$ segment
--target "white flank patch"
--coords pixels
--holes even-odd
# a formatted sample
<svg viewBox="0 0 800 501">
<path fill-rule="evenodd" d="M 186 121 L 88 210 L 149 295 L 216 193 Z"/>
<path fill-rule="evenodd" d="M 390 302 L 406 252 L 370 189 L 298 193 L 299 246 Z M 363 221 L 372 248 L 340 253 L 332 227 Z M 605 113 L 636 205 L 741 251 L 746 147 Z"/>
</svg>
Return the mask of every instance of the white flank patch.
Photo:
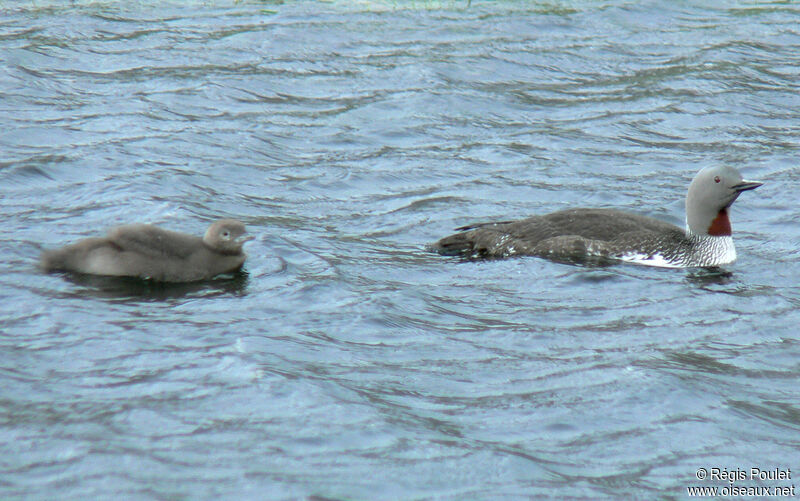
<svg viewBox="0 0 800 501">
<path fill-rule="evenodd" d="M 662 255 L 658 254 L 650 256 L 644 254 L 634 253 L 628 253 L 618 257 L 621 261 L 648 266 L 670 268 L 684 268 L 685 266 L 679 263 L 672 262 L 666 259 Z"/>
<path fill-rule="evenodd" d="M 631 252 L 618 256 L 621 261 L 642 265 L 658 267 L 671 268 L 705 267 L 726 265 L 735 261 L 737 256 L 732 236 L 722 236 L 718 237 L 710 236 L 700 237 L 689 235 L 696 241 L 690 256 L 686 259 L 680 259 L 672 261 L 666 259 L 663 255 L 657 254 L 650 256 L 641 253 Z"/>
</svg>

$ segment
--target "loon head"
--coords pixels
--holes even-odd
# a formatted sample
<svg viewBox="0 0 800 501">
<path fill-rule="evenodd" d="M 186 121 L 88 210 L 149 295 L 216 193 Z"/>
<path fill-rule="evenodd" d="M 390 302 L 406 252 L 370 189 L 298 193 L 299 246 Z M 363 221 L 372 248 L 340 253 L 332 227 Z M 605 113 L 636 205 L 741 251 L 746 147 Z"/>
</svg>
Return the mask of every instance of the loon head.
<svg viewBox="0 0 800 501">
<path fill-rule="evenodd" d="M 244 243 L 255 238 L 251 236 L 245 236 L 246 230 L 245 225 L 239 221 L 230 219 L 223 219 L 215 222 L 208 228 L 203 238 L 203 242 L 214 251 L 224 254 L 239 255 L 242 251 L 242 247 Z"/>
<path fill-rule="evenodd" d="M 694 178 L 689 187 L 686 199 L 686 218 L 688 231 L 696 235 L 707 236 L 731 236 L 731 227 L 728 215 L 728 209 L 742 192 L 755 189 L 764 183 L 744 180 L 737 169 L 727 166 L 716 166 L 703 168 Z"/>
</svg>

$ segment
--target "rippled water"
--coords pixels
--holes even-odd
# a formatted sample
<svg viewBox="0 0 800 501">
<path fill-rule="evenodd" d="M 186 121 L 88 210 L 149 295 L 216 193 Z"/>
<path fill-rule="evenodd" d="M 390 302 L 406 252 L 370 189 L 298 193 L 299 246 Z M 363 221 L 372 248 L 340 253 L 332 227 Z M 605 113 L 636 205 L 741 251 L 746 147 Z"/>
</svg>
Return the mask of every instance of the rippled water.
<svg viewBox="0 0 800 501">
<path fill-rule="evenodd" d="M 268 3 L 217 1 L 187 6 L 160 3 L 0 3 L 0 242 L 0 493 L 3 498 L 50 499 L 289 499 L 313 497 L 358 499 L 562 497 L 575 499 L 685 497 L 689 485 L 730 485 L 695 479 L 697 468 L 797 468 L 800 424 L 800 312 L 800 170 L 800 9 L 791 5 L 590 2 Z M 722 272 L 625 267 L 584 268 L 529 258 L 466 263 L 428 253 L 424 246 L 465 223 L 521 217 L 573 206 L 617 207 L 682 224 L 684 191 L 697 169 L 732 164 L 766 185 L 739 198 L 731 215 L 740 259 Z M 198 234 L 217 217 L 241 218 L 255 235 L 243 277 L 181 287 L 38 273 L 35 265 L 40 250 L 104 232 L 111 225 L 141 221 Z M 788 486 L 791 482 L 738 482 L 747 485 Z"/>
</svg>

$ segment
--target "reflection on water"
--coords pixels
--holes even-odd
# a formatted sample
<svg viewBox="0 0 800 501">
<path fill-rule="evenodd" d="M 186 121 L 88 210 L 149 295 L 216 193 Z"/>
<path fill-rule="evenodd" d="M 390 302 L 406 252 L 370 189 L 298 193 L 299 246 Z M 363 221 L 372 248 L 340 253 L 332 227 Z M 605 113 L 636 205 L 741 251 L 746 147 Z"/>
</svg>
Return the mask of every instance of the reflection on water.
<svg viewBox="0 0 800 501">
<path fill-rule="evenodd" d="M 249 278 L 249 274 L 245 271 L 240 271 L 232 274 L 222 275 L 211 280 L 188 283 L 169 283 L 146 280 L 130 277 L 112 277 L 63 272 L 57 274 L 77 286 L 75 290 L 65 294 L 69 296 L 83 296 L 114 300 L 155 301 L 167 301 L 188 296 L 211 298 L 215 296 L 227 294 L 240 295 L 245 295 Z"/>
<path fill-rule="evenodd" d="M 694 269 L 686 273 L 686 279 L 691 283 L 706 290 L 713 290 L 708 287 L 714 285 L 723 286 L 732 283 L 734 280 L 734 273 L 725 269 L 717 267 Z"/>
</svg>

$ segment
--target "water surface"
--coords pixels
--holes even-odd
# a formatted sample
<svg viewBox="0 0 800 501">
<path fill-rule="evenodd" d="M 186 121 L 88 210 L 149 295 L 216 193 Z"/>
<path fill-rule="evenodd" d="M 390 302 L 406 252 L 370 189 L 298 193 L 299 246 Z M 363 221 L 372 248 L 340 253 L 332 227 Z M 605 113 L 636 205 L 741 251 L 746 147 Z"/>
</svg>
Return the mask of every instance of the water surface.
<svg viewBox="0 0 800 501">
<path fill-rule="evenodd" d="M 581 499 L 682 498 L 690 485 L 729 485 L 695 479 L 697 468 L 797 468 L 799 423 L 800 232 L 798 150 L 800 143 L 800 12 L 794 5 L 730 3 L 640 5 L 622 2 L 272 3 L 219 1 L 187 6 L 160 2 L 0 4 L 0 219 L 0 492 L 5 499 L 185 499 L 452 499 L 550 497 Z M 731 211 L 739 261 L 721 271 L 569 266 L 532 258 L 470 263 L 429 254 L 424 246 L 466 223 L 528 216 L 574 206 L 615 207 L 683 224 L 683 196 L 693 174 L 703 166 L 730 164 L 766 185 L 742 195 Z M 115 224 L 144 221 L 199 235 L 218 217 L 241 218 L 258 238 L 249 244 L 245 275 L 184 287 L 40 273 L 35 268 L 40 250 L 104 232 Z M 787 486 L 792 482 L 747 482 L 735 485 Z"/>
</svg>

